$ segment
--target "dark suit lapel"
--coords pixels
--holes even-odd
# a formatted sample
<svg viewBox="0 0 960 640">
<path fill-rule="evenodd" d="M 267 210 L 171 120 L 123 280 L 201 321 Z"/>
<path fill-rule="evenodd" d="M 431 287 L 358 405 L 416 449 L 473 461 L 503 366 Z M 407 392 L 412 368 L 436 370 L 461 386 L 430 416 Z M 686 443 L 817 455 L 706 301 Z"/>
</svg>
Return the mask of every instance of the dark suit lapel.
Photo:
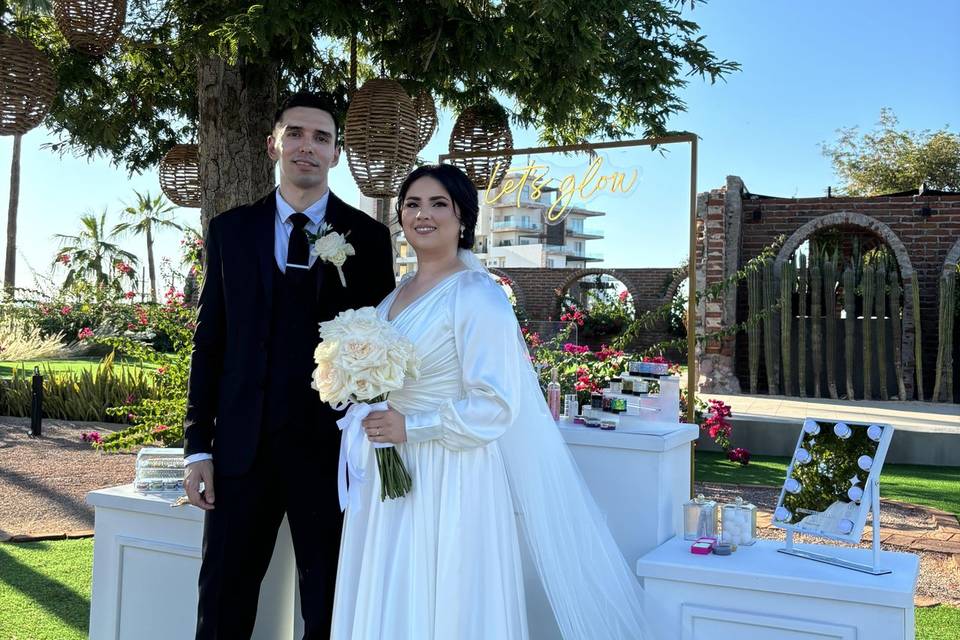
<svg viewBox="0 0 960 640">
<path fill-rule="evenodd" d="M 253 232 L 257 248 L 258 266 L 261 284 L 263 288 L 265 301 L 264 308 L 269 309 L 272 301 L 274 272 L 276 262 L 275 253 L 275 225 L 276 209 L 275 190 L 260 201 L 256 203 L 253 209 L 254 217 L 253 223 L 254 227 Z"/>
</svg>

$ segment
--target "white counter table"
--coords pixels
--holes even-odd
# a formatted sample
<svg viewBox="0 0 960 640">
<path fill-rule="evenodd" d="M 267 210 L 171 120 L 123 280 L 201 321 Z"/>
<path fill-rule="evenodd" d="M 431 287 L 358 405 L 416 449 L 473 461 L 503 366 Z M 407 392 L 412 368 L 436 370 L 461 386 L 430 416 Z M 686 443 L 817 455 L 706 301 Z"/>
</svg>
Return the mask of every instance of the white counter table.
<svg viewBox="0 0 960 640">
<path fill-rule="evenodd" d="M 914 636 L 914 595 L 920 560 L 915 554 L 881 552 L 881 564 L 893 573 L 876 576 L 776 552 L 784 542 L 761 540 L 751 547 L 741 547 L 731 556 L 695 555 L 689 552 L 691 542 L 675 537 L 645 555 L 637 562 L 637 574 L 642 579 L 646 593 L 645 611 L 657 637 L 672 640 L 716 640 L 720 638 L 747 640 L 911 640 Z M 830 553 L 850 561 L 869 562 L 871 550 L 830 546 Z"/>
<path fill-rule="evenodd" d="M 90 635 L 93 640 L 164 640 L 193 637 L 197 611 L 197 581 L 200 566 L 203 513 L 193 506 L 171 508 L 169 499 L 138 494 L 128 485 L 90 492 L 86 500 L 95 507 L 95 543 Z M 697 426 L 627 420 L 619 431 L 601 431 L 561 421 L 560 430 L 629 564 L 673 535 L 680 523 L 680 504 L 688 498 L 690 475 L 690 442 L 697 438 Z M 263 583 L 254 638 L 258 640 L 291 640 L 301 625 L 297 604 L 295 568 L 289 530 L 284 520 L 268 574 Z M 538 580 L 527 583 L 529 614 L 532 640 L 560 638 Z"/>
</svg>

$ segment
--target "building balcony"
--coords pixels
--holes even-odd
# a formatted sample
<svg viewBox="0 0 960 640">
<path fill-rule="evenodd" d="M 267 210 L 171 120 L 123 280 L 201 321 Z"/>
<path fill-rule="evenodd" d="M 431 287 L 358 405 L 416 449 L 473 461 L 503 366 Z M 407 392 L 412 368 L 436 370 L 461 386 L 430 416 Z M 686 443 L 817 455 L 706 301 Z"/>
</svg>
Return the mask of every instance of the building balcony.
<svg viewBox="0 0 960 640">
<path fill-rule="evenodd" d="M 540 222 L 509 221 L 494 221 L 491 226 L 491 232 L 528 232 L 539 233 L 543 231 L 543 226 Z"/>
<path fill-rule="evenodd" d="M 590 227 L 578 228 L 574 228 L 566 227 L 566 236 L 581 239 L 602 239 L 605 237 L 605 233 L 602 229 Z"/>
<path fill-rule="evenodd" d="M 585 250 L 577 250 L 576 248 L 563 245 L 546 245 L 546 254 L 559 254 L 565 256 L 568 262 L 573 261 L 603 261 L 603 254 L 599 252 L 589 252 Z"/>
<path fill-rule="evenodd" d="M 598 217 L 607 215 L 602 211 L 592 210 L 576 206 L 569 206 L 566 210 L 566 215 L 569 216 Z"/>
</svg>

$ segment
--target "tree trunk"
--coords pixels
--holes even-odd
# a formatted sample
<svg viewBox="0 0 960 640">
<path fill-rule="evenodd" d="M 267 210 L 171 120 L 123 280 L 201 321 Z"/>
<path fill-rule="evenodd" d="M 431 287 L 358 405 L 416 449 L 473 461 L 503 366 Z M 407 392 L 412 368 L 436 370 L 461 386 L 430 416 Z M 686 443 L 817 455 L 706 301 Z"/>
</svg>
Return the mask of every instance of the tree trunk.
<svg viewBox="0 0 960 640">
<path fill-rule="evenodd" d="M 202 232 L 205 236 L 209 221 L 218 213 L 263 197 L 275 186 L 274 166 L 266 151 L 266 138 L 270 134 L 277 102 L 278 70 L 274 63 L 258 64 L 242 61 L 232 66 L 220 58 L 203 58 L 198 61 L 199 141 Z"/>
<path fill-rule="evenodd" d="M 156 276 L 153 249 L 152 229 L 148 226 L 146 230 L 147 252 L 148 265 L 151 294 L 151 302 L 156 303 L 157 301 L 156 284 Z"/>
<path fill-rule="evenodd" d="M 7 297 L 11 299 L 14 297 L 16 263 L 17 233 L 17 220 L 19 199 L 20 165 L 22 134 L 15 134 L 13 142 L 9 197 L 4 279 L 4 289 Z"/>
</svg>

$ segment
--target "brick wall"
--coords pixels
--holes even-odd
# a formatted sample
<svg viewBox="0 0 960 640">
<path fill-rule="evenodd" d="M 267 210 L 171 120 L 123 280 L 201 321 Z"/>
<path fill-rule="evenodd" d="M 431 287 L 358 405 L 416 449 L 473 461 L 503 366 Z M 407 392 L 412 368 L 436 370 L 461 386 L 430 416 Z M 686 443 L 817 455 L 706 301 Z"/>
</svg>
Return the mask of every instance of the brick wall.
<svg viewBox="0 0 960 640">
<path fill-rule="evenodd" d="M 894 249 L 901 266 L 908 263 L 918 276 L 925 392 L 925 397 L 929 398 L 933 383 L 937 344 L 938 300 L 938 279 L 943 271 L 947 255 L 960 241 L 960 193 L 952 195 L 858 198 L 752 199 L 748 195 L 742 199 L 740 235 L 740 265 L 754 257 L 777 236 L 782 234 L 789 238 L 788 244 L 795 246 L 806 239 L 797 233 L 803 227 L 812 228 L 820 218 L 831 220 L 854 220 L 856 226 L 877 236 Z M 742 381 L 747 378 L 746 341 L 742 340 L 737 349 L 737 370 Z M 737 316 L 742 320 L 746 317 L 746 300 L 745 285 L 739 288 Z M 708 249 L 708 278 L 713 267 Z M 929 207 L 929 215 L 920 215 L 922 207 Z"/>
<path fill-rule="evenodd" d="M 614 269 L 520 268 L 502 268 L 491 270 L 498 275 L 505 275 L 513 281 L 513 288 L 518 300 L 531 320 L 558 320 L 559 301 L 555 291 L 565 292 L 582 277 L 601 273 L 610 275 L 624 283 L 631 295 L 638 311 L 642 312 L 660 306 L 669 300 L 668 293 L 672 294 L 676 287 L 673 268 Z"/>
</svg>

